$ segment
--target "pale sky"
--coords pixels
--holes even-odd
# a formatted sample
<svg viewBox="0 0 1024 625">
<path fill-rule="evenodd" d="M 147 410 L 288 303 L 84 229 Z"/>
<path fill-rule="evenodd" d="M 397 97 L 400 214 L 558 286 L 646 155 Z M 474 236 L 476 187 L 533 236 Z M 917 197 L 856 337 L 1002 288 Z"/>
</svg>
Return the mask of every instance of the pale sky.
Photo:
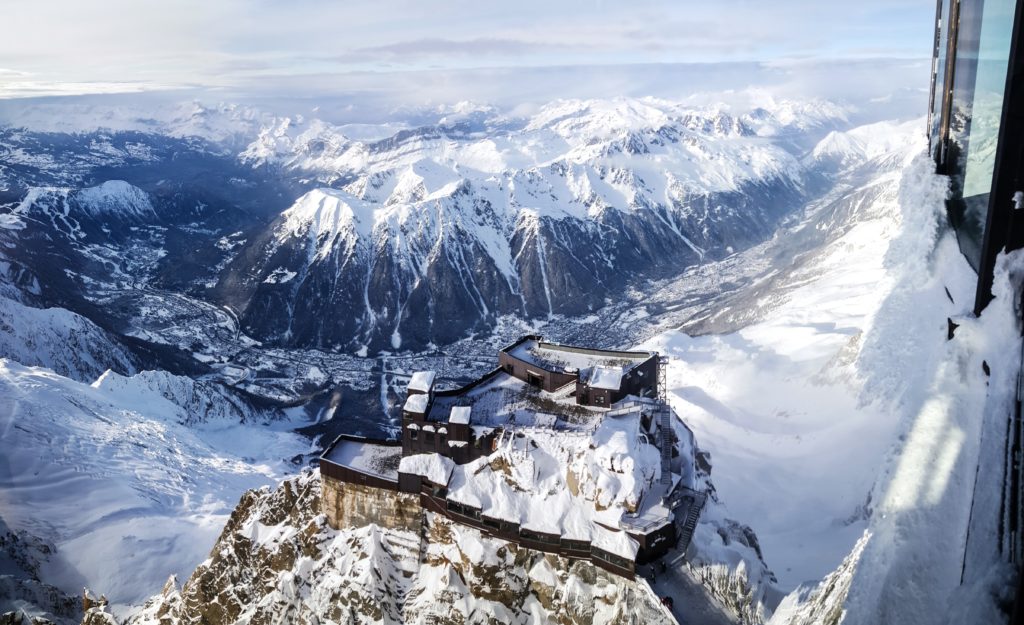
<svg viewBox="0 0 1024 625">
<path fill-rule="evenodd" d="M 0 96 L 116 92 L 170 88 L 218 88 L 245 91 L 301 90 L 305 82 L 344 91 L 356 76 L 427 71 L 441 74 L 469 70 L 753 61 L 777 64 L 811 60 L 892 58 L 921 59 L 929 57 L 935 0 L 799 0 L 779 1 L 715 0 L 662 2 L 635 0 L 629 2 L 530 0 L 428 2 L 396 0 L 356 2 L 241 0 L 34 0 L 7 2 L 2 11 L 5 35 L 0 38 Z"/>
</svg>

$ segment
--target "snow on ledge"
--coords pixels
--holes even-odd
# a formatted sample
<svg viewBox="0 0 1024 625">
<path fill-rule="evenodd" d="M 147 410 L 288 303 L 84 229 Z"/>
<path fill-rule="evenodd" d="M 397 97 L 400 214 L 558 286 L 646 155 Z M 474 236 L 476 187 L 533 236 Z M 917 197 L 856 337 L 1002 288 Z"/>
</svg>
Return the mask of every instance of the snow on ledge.
<svg viewBox="0 0 1024 625">
<path fill-rule="evenodd" d="M 399 465 L 399 473 L 418 475 L 437 485 L 447 485 L 455 466 L 451 459 L 436 453 L 429 454 L 419 454 L 403 457 Z"/>
<path fill-rule="evenodd" d="M 429 396 L 425 394 L 409 395 L 404 405 L 404 410 L 409 412 L 422 414 L 426 413 L 429 401 Z"/>
<path fill-rule="evenodd" d="M 411 377 L 408 386 L 408 390 L 426 393 L 432 389 L 436 375 L 434 371 L 417 371 Z"/>
<path fill-rule="evenodd" d="M 449 423 L 456 424 L 469 424 L 471 415 L 471 406 L 456 406 L 451 409 L 449 420 Z"/>
</svg>

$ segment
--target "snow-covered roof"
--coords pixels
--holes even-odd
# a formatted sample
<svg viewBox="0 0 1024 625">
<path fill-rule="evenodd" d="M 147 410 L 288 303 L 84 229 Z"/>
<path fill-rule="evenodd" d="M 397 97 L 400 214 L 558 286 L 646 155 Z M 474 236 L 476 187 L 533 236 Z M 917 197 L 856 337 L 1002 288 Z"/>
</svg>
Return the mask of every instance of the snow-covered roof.
<svg viewBox="0 0 1024 625">
<path fill-rule="evenodd" d="M 625 533 L 607 529 L 618 527 L 623 513 L 644 512 L 653 517 L 660 512 L 667 522 L 671 518 L 666 510 L 647 505 L 645 494 L 659 484 L 661 460 L 659 450 L 640 433 L 640 420 L 638 414 L 605 420 L 595 432 L 557 430 L 530 427 L 514 432 L 507 431 L 498 441 L 497 450 L 488 456 L 455 467 L 448 484 L 448 499 L 480 509 L 482 515 L 519 524 L 522 529 L 561 536 L 566 539 L 589 541 L 597 540 L 601 549 L 631 559 L 635 557 L 637 545 L 625 539 Z M 575 483 L 575 488 L 569 489 L 570 480 Z"/>
<path fill-rule="evenodd" d="M 447 485 L 455 466 L 451 459 L 436 453 L 419 454 L 403 457 L 398 468 L 399 473 L 404 473 L 422 476 L 431 482 L 438 485 Z"/>
<path fill-rule="evenodd" d="M 578 424 L 580 429 L 589 429 L 606 410 L 598 407 L 579 406 L 571 392 L 576 388 L 570 385 L 558 393 L 547 393 L 502 370 L 499 370 L 481 383 L 459 394 L 436 394 L 432 400 L 428 415 L 430 421 L 456 423 L 452 419 L 454 408 L 466 404 L 471 407 L 470 426 L 503 427 L 510 424 L 520 425 L 552 426 L 557 419 L 553 415 L 564 416 L 571 413 L 573 423 Z M 545 413 L 539 412 L 535 398 L 551 399 L 553 403 L 545 402 Z M 584 412 L 591 412 L 591 416 L 585 418 Z"/>
<path fill-rule="evenodd" d="M 595 366 L 592 371 L 588 383 L 590 387 L 595 388 L 616 391 L 620 390 L 623 370 L 619 367 Z"/>
<path fill-rule="evenodd" d="M 654 352 L 605 350 L 562 345 L 529 339 L 515 345 L 506 353 L 525 362 L 552 371 L 567 372 L 580 371 L 589 367 L 606 366 L 629 370 L 650 358 Z"/>
<path fill-rule="evenodd" d="M 404 408 L 405 411 L 422 414 L 426 413 L 429 401 L 429 396 L 425 394 L 417 394 L 413 395 L 409 395 L 405 403 Z"/>
<path fill-rule="evenodd" d="M 471 409 L 472 410 L 470 406 L 454 406 L 451 410 L 449 422 L 455 424 L 470 424 Z"/>
<path fill-rule="evenodd" d="M 487 436 L 494 432 L 498 428 L 490 426 L 472 426 L 472 431 L 475 437 L 480 438 Z"/>
<path fill-rule="evenodd" d="M 326 460 L 361 472 L 375 475 L 397 481 L 397 468 L 402 451 L 401 445 L 382 445 L 369 442 L 365 442 L 341 439 L 322 457 Z"/>
<path fill-rule="evenodd" d="M 426 393 L 432 389 L 436 373 L 433 371 L 417 371 L 411 377 L 408 386 L 408 390 Z"/>
</svg>

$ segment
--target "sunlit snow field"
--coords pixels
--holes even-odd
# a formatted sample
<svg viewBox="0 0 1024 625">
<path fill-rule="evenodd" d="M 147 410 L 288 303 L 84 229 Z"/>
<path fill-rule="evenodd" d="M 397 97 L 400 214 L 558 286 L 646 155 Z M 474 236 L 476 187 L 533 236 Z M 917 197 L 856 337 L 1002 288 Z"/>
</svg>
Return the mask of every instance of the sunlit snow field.
<svg viewBox="0 0 1024 625">
<path fill-rule="evenodd" d="M 712 480 L 731 517 L 750 525 L 757 534 L 765 559 L 785 589 L 825 576 L 839 564 L 865 530 L 873 491 L 901 434 L 905 395 L 923 393 L 915 369 L 939 352 L 945 339 L 946 316 L 964 312 L 973 298 L 973 274 L 948 235 L 936 246 L 936 206 L 941 206 L 942 180 L 925 174 L 921 158 L 907 169 L 901 182 L 899 171 L 881 176 L 874 184 L 891 186 L 864 208 L 853 226 L 788 279 L 788 287 L 763 320 L 731 334 L 691 337 L 679 332 L 666 333 L 642 345 L 672 355 L 668 385 L 676 412 L 693 428 L 700 446 L 712 453 Z M 931 257 L 950 267 L 938 282 L 921 262 Z M 911 160 L 921 145 L 915 136 L 904 136 L 911 147 L 904 156 Z M 949 301 L 942 287 L 948 287 L 958 304 Z"/>
</svg>

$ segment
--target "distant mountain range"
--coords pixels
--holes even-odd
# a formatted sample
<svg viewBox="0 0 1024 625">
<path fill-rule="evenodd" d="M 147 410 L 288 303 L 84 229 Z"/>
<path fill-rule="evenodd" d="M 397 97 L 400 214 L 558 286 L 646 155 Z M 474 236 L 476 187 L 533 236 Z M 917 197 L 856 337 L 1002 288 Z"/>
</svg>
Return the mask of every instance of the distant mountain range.
<svg viewBox="0 0 1024 625">
<path fill-rule="evenodd" d="M 24 302 L 69 307 L 117 333 L 124 324 L 118 313 L 104 314 L 97 308 L 117 290 L 149 286 L 189 293 L 232 308 L 244 332 L 267 344 L 372 353 L 445 344 L 490 328 L 505 314 L 537 319 L 589 313 L 645 280 L 677 275 L 688 266 L 726 256 L 766 239 L 784 218 L 818 191 L 841 146 L 814 147 L 828 132 L 847 127 L 845 109 L 826 101 L 780 101 L 769 107 L 736 112 L 720 107 L 694 109 L 655 99 L 554 102 L 528 117 L 510 117 L 487 107 L 464 107 L 427 126 L 399 130 L 380 140 L 355 140 L 340 128 L 315 119 L 274 118 L 246 108 L 186 106 L 158 120 L 116 119 L 110 128 L 67 133 L 0 128 L 0 240 L 4 242 L 2 282 Z"/>
</svg>

